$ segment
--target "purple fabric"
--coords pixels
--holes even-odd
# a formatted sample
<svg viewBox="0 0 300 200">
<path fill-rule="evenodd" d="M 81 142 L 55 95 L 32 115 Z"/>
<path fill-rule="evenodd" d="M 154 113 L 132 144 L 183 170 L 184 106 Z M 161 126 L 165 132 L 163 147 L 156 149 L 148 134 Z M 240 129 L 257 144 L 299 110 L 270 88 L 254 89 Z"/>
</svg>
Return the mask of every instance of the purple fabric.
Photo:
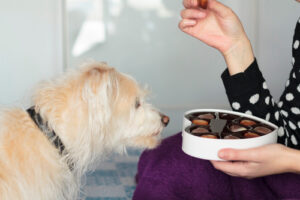
<svg viewBox="0 0 300 200">
<path fill-rule="evenodd" d="M 232 200 L 236 199 L 239 200 L 256 200 L 295 199 L 300 199 L 300 175 L 290 173 L 268 176 L 261 178 L 251 179 L 251 180 L 229 176 L 213 168 L 209 161 L 199 159 L 191 157 L 185 154 L 181 149 L 182 138 L 180 133 L 164 140 L 160 146 L 153 150 L 147 150 L 142 153 L 138 166 L 137 186 L 132 200 L 215 200 L 213 199 Z"/>
</svg>

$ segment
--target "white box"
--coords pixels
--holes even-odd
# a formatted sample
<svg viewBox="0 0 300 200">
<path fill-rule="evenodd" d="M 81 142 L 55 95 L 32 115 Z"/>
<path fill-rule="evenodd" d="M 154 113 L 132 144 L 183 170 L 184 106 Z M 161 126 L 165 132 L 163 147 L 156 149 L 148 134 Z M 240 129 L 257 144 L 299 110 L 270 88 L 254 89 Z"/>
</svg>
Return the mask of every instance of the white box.
<svg viewBox="0 0 300 200">
<path fill-rule="evenodd" d="M 218 157 L 218 151 L 225 148 L 244 149 L 253 148 L 273 143 L 277 143 L 277 135 L 278 127 L 272 123 L 269 122 L 263 119 L 242 113 L 232 111 L 217 109 L 196 109 L 188 111 L 184 114 L 183 120 L 182 141 L 182 150 L 187 154 L 194 157 L 209 160 L 223 160 Z M 213 139 L 196 136 L 186 132 L 185 129 L 193 123 L 190 120 L 186 118 L 186 115 L 193 113 L 198 113 L 203 113 L 223 113 L 235 115 L 248 118 L 257 121 L 273 128 L 275 130 L 265 135 L 254 138 L 240 139 Z"/>
</svg>

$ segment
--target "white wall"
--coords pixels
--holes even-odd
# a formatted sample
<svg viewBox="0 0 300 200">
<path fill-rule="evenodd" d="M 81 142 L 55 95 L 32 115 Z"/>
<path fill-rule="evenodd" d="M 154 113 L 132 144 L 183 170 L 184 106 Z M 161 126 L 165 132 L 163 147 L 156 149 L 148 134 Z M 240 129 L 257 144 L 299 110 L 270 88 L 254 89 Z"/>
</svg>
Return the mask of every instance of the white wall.
<svg viewBox="0 0 300 200">
<path fill-rule="evenodd" d="M 149 84 L 153 94 L 151 101 L 164 112 L 171 116 L 171 124 L 165 131 L 172 133 L 180 130 L 182 122 L 182 116 L 185 111 L 195 108 L 229 108 L 228 102 L 220 76 L 226 67 L 223 59 L 220 53 L 197 40 L 185 34 L 178 29 L 178 23 L 180 20 L 180 12 L 183 8 L 181 0 L 177 1 L 171 0 L 103 0 L 103 18 L 107 28 L 106 33 L 106 41 L 93 47 L 93 48 L 81 56 L 75 57 L 69 54 L 69 62 L 71 67 L 76 67 L 84 60 L 90 58 L 100 61 L 106 61 L 110 65 L 116 68 L 120 71 L 130 74 L 134 77 L 142 84 Z M 245 1 L 236 0 L 228 1 L 224 0 L 222 1 L 238 12 L 242 20 L 245 24 L 245 28 L 249 33 L 250 38 L 255 41 L 256 37 L 255 33 L 256 23 L 254 23 L 256 19 L 251 13 L 255 11 L 257 4 L 257 0 Z M 72 49 L 82 27 L 82 23 L 89 17 L 86 14 L 88 7 L 85 0 L 84 6 L 78 6 L 79 10 L 72 7 L 68 14 L 69 22 L 69 48 L 71 53 Z M 78 5 L 78 1 L 69 0 L 70 5 Z"/>
<path fill-rule="evenodd" d="M 97 45 L 85 54 L 76 58 L 69 56 L 68 62 L 70 67 L 77 67 L 84 59 L 91 58 L 106 62 L 121 71 L 130 74 L 143 84 L 148 84 L 152 90 L 153 95 L 152 102 L 164 112 L 171 116 L 171 122 L 166 132 L 173 133 L 180 130 L 183 112 L 191 108 L 229 108 L 228 103 L 221 80 L 220 75 L 225 68 L 225 64 L 222 57 L 217 51 L 186 35 L 176 27 L 180 19 L 179 15 L 182 8 L 182 0 L 103 0 L 103 19 L 107 23 L 106 40 L 103 44 Z M 61 31 L 61 8 L 62 0 L 0 0 L 0 25 L 1 29 L 0 46 L 0 104 L 13 105 L 28 105 L 32 87 L 39 81 L 56 75 L 63 70 Z M 291 40 L 295 23 L 300 12 L 300 5 L 294 1 L 254 0 L 221 0 L 226 4 L 231 6 L 238 13 L 253 44 L 261 68 L 275 97 L 281 93 L 290 68 Z M 70 20 L 69 29 L 70 33 L 69 44 L 71 49 L 81 24 L 86 19 L 83 12 L 77 11 L 69 13 Z M 145 8 L 150 2 L 155 2 L 156 6 Z"/>
<path fill-rule="evenodd" d="M 61 32 L 60 0 L 29 0 L 25 1 L 15 0 L 0 0 L 0 25 L 1 29 L 0 38 L 0 104 L 11 105 L 17 105 L 28 106 L 30 103 L 29 99 L 34 85 L 41 80 L 52 77 L 62 71 Z"/>
</svg>

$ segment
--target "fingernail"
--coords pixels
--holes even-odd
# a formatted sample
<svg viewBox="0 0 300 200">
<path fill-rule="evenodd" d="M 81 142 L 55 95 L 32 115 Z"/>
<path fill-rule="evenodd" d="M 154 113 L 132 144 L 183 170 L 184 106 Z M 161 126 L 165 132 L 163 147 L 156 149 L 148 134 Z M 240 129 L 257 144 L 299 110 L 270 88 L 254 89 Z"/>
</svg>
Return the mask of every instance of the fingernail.
<svg viewBox="0 0 300 200">
<path fill-rule="evenodd" d="M 224 158 L 225 157 L 225 153 L 221 151 L 220 153 L 219 151 L 219 156 L 220 158 Z"/>
<path fill-rule="evenodd" d="M 196 23 L 196 21 L 194 20 L 186 20 L 182 23 L 184 23 L 184 25 L 195 25 Z"/>
</svg>

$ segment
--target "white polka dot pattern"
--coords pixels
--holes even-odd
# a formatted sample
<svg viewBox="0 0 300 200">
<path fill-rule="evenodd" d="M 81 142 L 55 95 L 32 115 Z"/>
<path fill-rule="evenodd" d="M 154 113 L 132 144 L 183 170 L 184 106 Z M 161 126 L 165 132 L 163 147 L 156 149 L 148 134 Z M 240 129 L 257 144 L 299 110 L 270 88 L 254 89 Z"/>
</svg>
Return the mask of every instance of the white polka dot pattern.
<svg viewBox="0 0 300 200">
<path fill-rule="evenodd" d="M 296 107 L 292 107 L 291 110 L 292 113 L 297 115 L 300 114 L 300 109 Z"/>
<path fill-rule="evenodd" d="M 269 105 L 270 99 L 270 97 L 269 96 L 265 98 L 265 102 L 268 106 Z"/>
<path fill-rule="evenodd" d="M 287 87 L 288 87 L 290 83 L 289 79 L 288 81 L 287 79 L 286 86 Z"/>
<path fill-rule="evenodd" d="M 269 121 L 270 119 L 270 113 L 268 113 L 265 118 L 266 121 Z"/>
<path fill-rule="evenodd" d="M 283 102 L 281 100 L 278 104 L 278 107 L 281 108 L 283 104 Z"/>
<path fill-rule="evenodd" d="M 288 113 L 284 110 L 280 110 L 280 113 L 286 117 L 287 118 L 288 117 Z"/>
<path fill-rule="evenodd" d="M 287 136 L 288 137 L 289 137 L 289 133 L 285 127 L 284 129 Z"/>
<path fill-rule="evenodd" d="M 279 127 L 278 132 L 278 136 L 283 137 L 284 135 L 284 131 L 283 127 Z"/>
<path fill-rule="evenodd" d="M 295 124 L 293 122 L 289 121 L 289 126 L 292 130 L 296 130 L 297 128 Z"/>
<path fill-rule="evenodd" d="M 296 40 L 294 43 L 294 47 L 293 45 L 294 49 L 296 49 L 297 50 L 299 46 L 299 40 Z"/>
<path fill-rule="evenodd" d="M 275 113 L 275 118 L 278 122 L 279 118 L 279 112 L 277 110 Z"/>
<path fill-rule="evenodd" d="M 295 136 L 293 135 L 291 136 L 291 140 L 293 144 L 294 145 L 298 145 L 298 143 Z"/>
<path fill-rule="evenodd" d="M 292 93 L 288 93 L 287 95 L 286 93 L 286 100 L 288 101 L 292 101 L 294 99 L 294 95 Z"/>
<path fill-rule="evenodd" d="M 240 108 L 240 104 L 238 102 L 234 102 L 233 101 L 232 106 L 235 110 L 239 110 Z"/>
<path fill-rule="evenodd" d="M 259 98 L 259 94 L 256 94 L 252 96 L 249 101 L 251 104 L 256 104 L 258 102 Z"/>
<path fill-rule="evenodd" d="M 275 103 L 273 98 L 271 99 L 272 105 L 273 106 L 275 106 Z"/>
<path fill-rule="evenodd" d="M 295 58 L 293 56 L 292 61 L 292 65 L 296 64 L 295 63 Z"/>
<path fill-rule="evenodd" d="M 253 115 L 251 111 L 249 110 L 248 109 L 245 113 L 245 114 L 252 115 Z"/>
<path fill-rule="evenodd" d="M 263 85 L 263 89 L 267 89 L 268 88 L 266 82 L 264 82 Z"/>
</svg>

